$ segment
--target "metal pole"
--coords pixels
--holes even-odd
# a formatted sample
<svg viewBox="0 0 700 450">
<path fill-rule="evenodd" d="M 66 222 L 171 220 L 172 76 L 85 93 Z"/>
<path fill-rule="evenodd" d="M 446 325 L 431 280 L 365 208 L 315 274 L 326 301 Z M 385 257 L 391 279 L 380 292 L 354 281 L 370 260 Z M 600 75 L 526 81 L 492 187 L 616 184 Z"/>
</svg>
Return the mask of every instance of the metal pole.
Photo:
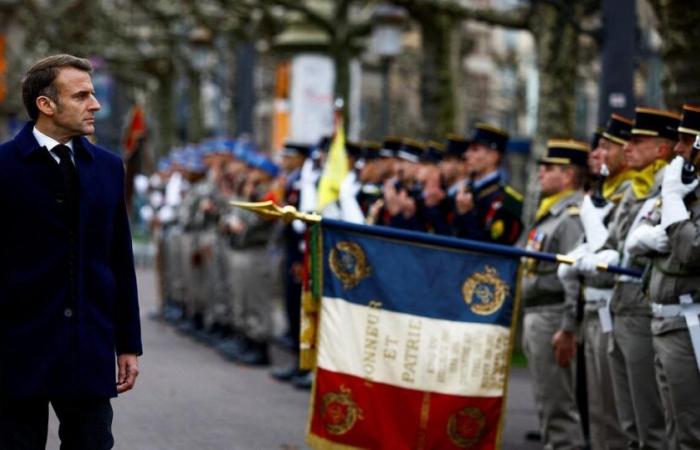
<svg viewBox="0 0 700 450">
<path fill-rule="evenodd" d="M 606 123 L 611 113 L 618 113 L 631 118 L 634 114 L 635 102 L 633 85 L 636 26 L 636 0 L 604 0 L 602 4 L 603 16 L 600 95 L 598 123 L 602 126 Z"/>
</svg>

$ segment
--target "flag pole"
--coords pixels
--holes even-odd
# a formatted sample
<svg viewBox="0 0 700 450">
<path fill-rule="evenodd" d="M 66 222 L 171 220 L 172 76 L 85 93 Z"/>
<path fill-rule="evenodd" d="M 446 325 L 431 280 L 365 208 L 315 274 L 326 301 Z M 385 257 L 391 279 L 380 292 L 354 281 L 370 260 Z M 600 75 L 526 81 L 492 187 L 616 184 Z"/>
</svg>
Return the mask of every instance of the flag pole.
<svg viewBox="0 0 700 450">
<path fill-rule="evenodd" d="M 532 258 L 544 261 L 571 265 L 575 263 L 575 259 L 566 255 L 526 250 L 521 248 L 472 240 L 430 234 L 375 225 L 370 226 L 357 224 L 338 220 L 323 218 L 319 214 L 298 212 L 292 205 L 280 207 L 271 201 L 261 202 L 246 202 L 230 201 L 231 205 L 243 208 L 270 217 L 279 218 L 287 222 L 299 219 L 306 222 L 315 223 L 321 222 L 324 226 L 351 232 L 360 232 L 386 238 L 403 239 L 426 244 L 458 249 L 523 258 Z M 617 274 L 625 275 L 642 278 L 642 271 L 611 265 L 598 265 L 597 270 Z"/>
</svg>

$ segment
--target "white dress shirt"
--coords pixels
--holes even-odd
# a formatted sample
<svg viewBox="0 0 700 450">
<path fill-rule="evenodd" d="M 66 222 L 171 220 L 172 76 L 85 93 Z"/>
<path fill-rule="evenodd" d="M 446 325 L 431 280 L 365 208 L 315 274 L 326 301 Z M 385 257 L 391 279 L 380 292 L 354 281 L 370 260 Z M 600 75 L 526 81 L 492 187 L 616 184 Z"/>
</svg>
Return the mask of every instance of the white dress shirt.
<svg viewBox="0 0 700 450">
<path fill-rule="evenodd" d="M 35 126 L 32 131 L 35 138 L 40 145 L 47 149 L 47 150 L 54 160 L 58 163 L 60 163 L 60 159 L 58 155 L 51 151 L 55 147 L 61 143 L 52 138 L 46 135 L 40 131 Z M 75 163 L 74 159 L 73 148 L 73 143 L 70 139 L 65 145 L 69 147 L 71 156 L 71 160 Z"/>
</svg>

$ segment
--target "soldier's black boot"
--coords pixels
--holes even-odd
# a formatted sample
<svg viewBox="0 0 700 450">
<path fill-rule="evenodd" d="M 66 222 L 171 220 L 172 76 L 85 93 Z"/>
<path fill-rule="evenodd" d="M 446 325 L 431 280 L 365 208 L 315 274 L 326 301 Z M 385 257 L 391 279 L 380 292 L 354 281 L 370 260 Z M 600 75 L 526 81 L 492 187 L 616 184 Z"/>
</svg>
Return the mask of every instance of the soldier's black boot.
<svg viewBox="0 0 700 450">
<path fill-rule="evenodd" d="M 314 377 L 314 373 L 310 371 L 303 371 L 298 375 L 291 379 L 291 383 L 295 388 L 305 390 L 309 390 L 312 388 Z"/>
<path fill-rule="evenodd" d="M 216 347 L 216 348 L 227 360 L 237 362 L 241 355 L 247 351 L 251 344 L 249 339 L 240 333 L 236 333 Z"/>
<path fill-rule="evenodd" d="M 268 347 L 268 342 L 250 341 L 251 343 L 247 350 L 241 353 L 238 359 L 240 363 L 253 366 L 268 366 L 270 362 Z"/>
<path fill-rule="evenodd" d="M 299 363 L 295 362 L 288 366 L 273 368 L 270 373 L 270 376 L 279 381 L 286 382 L 290 382 L 293 378 L 298 376 L 302 374 L 302 371 L 298 368 L 298 364 Z"/>
</svg>

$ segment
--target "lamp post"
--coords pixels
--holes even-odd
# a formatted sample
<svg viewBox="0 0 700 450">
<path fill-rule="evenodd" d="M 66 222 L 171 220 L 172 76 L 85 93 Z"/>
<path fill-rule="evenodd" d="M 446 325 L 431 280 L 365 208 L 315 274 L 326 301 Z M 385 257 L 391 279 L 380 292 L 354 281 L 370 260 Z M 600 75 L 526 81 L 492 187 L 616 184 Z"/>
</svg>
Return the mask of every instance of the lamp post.
<svg viewBox="0 0 700 450">
<path fill-rule="evenodd" d="M 371 44 L 372 52 L 380 57 L 382 84 L 381 113 L 381 130 L 382 136 L 386 136 L 389 131 L 390 107 L 390 68 L 394 58 L 400 53 L 401 49 L 402 31 L 407 15 L 405 9 L 389 4 L 381 4 L 376 7 L 372 17 L 374 25 L 372 31 Z"/>
</svg>

